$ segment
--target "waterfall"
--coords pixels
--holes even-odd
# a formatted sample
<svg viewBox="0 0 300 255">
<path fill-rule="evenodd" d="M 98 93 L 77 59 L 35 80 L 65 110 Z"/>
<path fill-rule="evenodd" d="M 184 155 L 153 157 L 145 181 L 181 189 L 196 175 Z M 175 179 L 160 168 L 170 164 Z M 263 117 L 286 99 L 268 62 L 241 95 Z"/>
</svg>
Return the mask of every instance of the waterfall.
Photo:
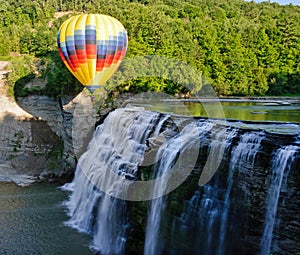
<svg viewBox="0 0 300 255">
<path fill-rule="evenodd" d="M 134 108 L 126 109 L 117 109 L 109 115 L 105 120 L 104 124 L 98 127 L 90 144 L 88 149 L 79 160 L 75 176 L 73 182 L 64 188 L 73 191 L 68 202 L 65 202 L 69 212 L 70 219 L 66 224 L 79 230 L 93 235 L 93 248 L 104 254 L 123 254 L 125 249 L 128 212 L 126 202 L 115 197 L 120 197 L 127 192 L 127 188 L 136 177 L 138 164 L 142 162 L 146 147 L 146 140 L 158 124 L 159 114 Z M 120 177 L 114 182 L 109 181 L 113 175 Z"/>
<path fill-rule="evenodd" d="M 155 174 L 155 178 L 161 177 L 173 169 L 174 163 L 178 157 L 178 155 L 184 153 L 188 149 L 192 147 L 198 148 L 200 142 L 199 137 L 208 132 L 212 129 L 212 124 L 207 122 L 203 122 L 200 126 L 196 126 L 194 122 L 184 127 L 184 129 L 177 135 L 171 138 L 165 146 L 160 148 L 156 156 L 161 159 L 154 169 Z M 159 238 L 160 228 L 163 211 L 165 206 L 166 200 L 163 196 L 168 185 L 169 179 L 167 178 L 163 178 L 163 181 L 156 183 L 153 189 L 153 197 L 159 197 L 152 200 L 149 212 L 147 223 L 145 239 L 144 254 L 147 255 L 152 255 L 161 254 L 161 238 Z"/>
<path fill-rule="evenodd" d="M 211 176 L 211 172 L 215 173 L 214 167 L 216 162 L 222 161 L 223 151 L 229 148 L 232 140 L 237 134 L 237 129 L 226 129 L 218 127 L 212 122 L 198 122 L 196 126 L 192 125 L 186 126 L 182 131 L 180 136 L 175 136 L 168 142 L 167 147 L 162 149 L 164 155 L 160 156 L 163 160 L 155 167 L 157 168 L 154 172 L 159 176 L 164 175 L 166 172 L 171 171 L 176 157 L 179 153 L 183 153 L 186 147 L 195 146 L 201 147 L 201 142 L 206 139 L 211 139 L 209 149 L 210 161 L 211 159 L 215 163 L 207 162 L 203 171 L 207 171 L 210 173 L 201 173 L 205 176 L 202 180 L 209 180 Z M 167 201 L 166 197 L 160 197 L 151 201 L 147 224 L 144 251 L 144 255 L 162 254 L 162 244 L 160 236 L 160 230 L 161 222 Z M 160 183 L 154 188 L 154 192 L 163 194 L 168 184 L 168 179 L 163 179 L 165 180 L 164 184 Z M 197 196 L 192 198 L 192 208 L 194 208 L 195 201 L 201 201 Z M 186 142 L 182 144 L 182 140 Z M 202 184 L 202 181 L 198 182 Z M 203 203 L 202 206 L 206 206 Z M 160 155 L 159 151 L 158 155 Z"/>
<path fill-rule="evenodd" d="M 257 152 L 261 145 L 261 142 L 264 137 L 262 133 L 249 133 L 242 134 L 237 146 L 233 147 L 230 153 L 230 159 L 225 188 L 221 181 L 222 179 L 217 175 L 215 179 L 196 191 L 189 201 L 186 200 L 185 209 L 181 216 L 174 219 L 172 231 L 174 236 L 179 232 L 183 232 L 188 239 L 193 239 L 194 247 L 190 248 L 184 248 L 180 253 L 186 253 L 186 249 L 192 254 L 220 255 L 225 254 L 229 254 L 226 246 L 231 229 L 229 217 L 230 207 L 231 206 L 230 197 L 232 189 L 234 172 L 238 172 L 242 165 L 246 165 L 253 166 Z M 227 133 L 225 142 L 227 152 L 231 147 L 232 141 L 237 135 L 237 129 Z M 193 237 L 188 236 L 193 232 Z"/>
<path fill-rule="evenodd" d="M 287 179 L 290 170 L 295 158 L 294 156 L 297 151 L 299 147 L 291 145 L 278 149 L 273 158 L 272 173 L 269 183 L 267 198 L 266 212 L 264 228 L 261 243 L 261 250 L 260 255 L 271 254 L 271 248 L 273 232 L 274 227 L 276 219 L 277 209 L 281 190 L 287 190 Z"/>
<path fill-rule="evenodd" d="M 243 166 L 247 165 L 249 171 L 250 170 L 251 171 L 255 162 L 256 156 L 261 146 L 261 143 L 265 136 L 263 132 L 248 132 L 241 136 L 238 146 L 235 148 L 231 158 L 231 164 L 233 167 L 241 169 Z M 249 164 L 244 164 L 247 163 Z"/>
<path fill-rule="evenodd" d="M 253 132 L 251 133 L 246 133 L 242 135 L 238 144 L 232 151 L 231 156 L 228 176 L 227 181 L 226 190 L 224 196 L 224 206 L 221 213 L 220 225 L 220 229 L 219 234 L 220 232 L 217 254 L 224 254 L 225 250 L 226 242 L 225 237 L 228 232 L 229 225 L 228 222 L 228 215 L 230 204 L 230 195 L 233 183 L 233 175 L 236 168 L 238 172 L 242 167 L 242 165 L 248 165 L 251 170 L 254 164 L 256 155 L 261 145 L 261 142 L 264 136 L 260 133 Z"/>
<path fill-rule="evenodd" d="M 281 208 L 280 195 L 288 190 L 287 179 L 294 162 L 299 160 L 299 137 L 272 133 L 258 128 L 248 129 L 239 122 L 230 123 L 218 120 L 202 119 L 190 119 L 147 111 L 141 108 L 121 108 L 110 113 L 102 125 L 98 126 L 86 152 L 80 157 L 73 181 L 63 187 L 72 192 L 66 204 L 68 211 L 69 219 L 66 224 L 82 232 L 90 234 L 93 239 L 91 248 L 103 255 L 136 254 L 152 255 L 169 254 L 198 254 L 213 255 L 238 254 L 270 254 L 272 246 L 272 237 L 277 230 L 274 226 L 278 223 L 277 210 Z M 293 227 L 293 232 L 286 231 L 285 237 L 298 233 L 296 220 L 291 217 L 289 224 Z M 141 200 L 128 199 L 128 194 L 143 193 L 147 199 Z M 150 183 L 152 188 L 136 191 L 135 187 L 145 187 Z M 297 173 L 293 173 L 292 185 L 296 183 Z M 298 205 L 297 201 L 288 208 L 294 208 Z"/>
</svg>

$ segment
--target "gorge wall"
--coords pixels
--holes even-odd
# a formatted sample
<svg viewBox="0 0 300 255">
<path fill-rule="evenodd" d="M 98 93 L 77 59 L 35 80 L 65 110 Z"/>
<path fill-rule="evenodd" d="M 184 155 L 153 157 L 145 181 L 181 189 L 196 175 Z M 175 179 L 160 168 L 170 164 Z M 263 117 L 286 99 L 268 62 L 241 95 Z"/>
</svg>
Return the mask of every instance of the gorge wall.
<svg viewBox="0 0 300 255">
<path fill-rule="evenodd" d="M 57 180 L 63 176 L 67 176 L 72 175 L 78 159 L 85 149 L 89 141 L 94 130 L 96 119 L 95 111 L 90 105 L 90 98 L 83 94 L 75 98 L 68 98 L 57 100 L 53 100 L 46 96 L 33 95 L 18 99 L 17 103 L 12 99 L 2 94 L 0 100 L 0 131 L 1 135 L 0 158 L 1 171 L 0 176 L 1 180 L 13 181 L 21 185 L 25 185 L 35 180 Z"/>
</svg>

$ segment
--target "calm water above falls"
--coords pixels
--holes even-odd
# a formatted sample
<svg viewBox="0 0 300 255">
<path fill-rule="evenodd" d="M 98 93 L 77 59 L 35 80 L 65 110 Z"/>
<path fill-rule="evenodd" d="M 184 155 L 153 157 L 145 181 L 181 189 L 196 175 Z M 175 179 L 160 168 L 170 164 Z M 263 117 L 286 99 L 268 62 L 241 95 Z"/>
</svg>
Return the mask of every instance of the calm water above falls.
<svg viewBox="0 0 300 255">
<path fill-rule="evenodd" d="M 207 114 L 207 110 L 215 113 L 217 117 L 223 117 L 230 119 L 248 121 L 266 121 L 289 122 L 293 122 L 300 123 L 300 102 L 291 104 L 284 101 L 269 102 L 259 101 L 255 102 L 249 101 L 223 101 L 219 102 L 211 101 L 205 101 L 201 103 L 197 102 L 181 101 L 177 101 L 169 100 L 171 101 L 157 102 L 151 102 L 145 105 L 145 108 L 152 110 L 183 115 L 199 117 L 212 117 Z M 143 105 L 135 101 L 134 105 Z M 222 109 L 222 111 L 218 114 L 216 113 Z"/>
</svg>

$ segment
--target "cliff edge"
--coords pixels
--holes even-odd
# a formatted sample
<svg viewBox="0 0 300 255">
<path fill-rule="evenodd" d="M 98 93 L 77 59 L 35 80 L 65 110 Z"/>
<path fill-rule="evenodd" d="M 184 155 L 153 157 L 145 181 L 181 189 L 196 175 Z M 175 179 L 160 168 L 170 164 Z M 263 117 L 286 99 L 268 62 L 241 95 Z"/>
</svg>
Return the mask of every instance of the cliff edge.
<svg viewBox="0 0 300 255">
<path fill-rule="evenodd" d="M 22 98 L 15 99 L 8 96 L 8 87 L 6 81 L 7 76 L 9 72 L 9 62 L 0 61 L 0 172 L 0 181 L 12 181 L 19 185 L 26 185 L 35 181 L 44 180 L 51 181 L 64 180 L 64 177 L 71 178 L 75 168 L 77 160 L 84 151 L 88 143 L 93 132 L 96 120 L 96 113 L 92 106 L 90 97 L 81 92 L 76 98 L 66 97 L 63 99 L 53 100 L 47 96 L 39 95 L 32 95 Z"/>
</svg>

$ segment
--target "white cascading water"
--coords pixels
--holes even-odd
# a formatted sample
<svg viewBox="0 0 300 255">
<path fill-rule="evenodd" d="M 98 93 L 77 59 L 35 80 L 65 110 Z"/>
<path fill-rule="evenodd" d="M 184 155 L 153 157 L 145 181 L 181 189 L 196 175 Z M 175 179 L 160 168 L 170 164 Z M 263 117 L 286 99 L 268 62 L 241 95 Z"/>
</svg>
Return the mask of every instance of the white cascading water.
<svg viewBox="0 0 300 255">
<path fill-rule="evenodd" d="M 247 165 L 251 171 L 255 162 L 256 155 L 261 145 L 261 141 L 263 140 L 264 136 L 263 134 L 254 132 L 249 132 L 251 133 L 246 133 L 242 135 L 238 144 L 232 151 L 230 159 L 229 173 L 228 173 L 226 189 L 224 197 L 224 207 L 222 210 L 221 216 L 220 234 L 219 238 L 217 254 L 224 254 L 225 247 L 226 243 L 225 239 L 228 225 L 228 215 L 230 204 L 230 195 L 233 183 L 233 175 L 235 170 L 239 171 L 242 165 Z"/>
<path fill-rule="evenodd" d="M 157 158 L 161 159 L 154 169 L 155 174 L 155 178 L 168 174 L 172 169 L 178 157 L 178 155 L 185 152 L 185 150 L 192 148 L 199 148 L 200 144 L 200 140 L 201 134 L 207 133 L 212 129 L 213 125 L 208 122 L 203 122 L 200 126 L 196 126 L 194 122 L 184 127 L 182 131 L 176 136 L 172 137 L 165 145 L 160 148 L 157 154 Z M 161 244 L 162 246 L 161 238 L 159 238 L 160 228 L 163 213 L 165 206 L 166 200 L 163 196 L 168 186 L 169 178 L 163 178 L 163 181 L 156 183 L 153 189 L 153 197 L 159 197 L 152 200 L 151 203 L 147 221 L 145 240 L 144 251 L 144 255 L 150 255 L 161 254 Z"/>
<path fill-rule="evenodd" d="M 230 206 L 230 196 L 233 184 L 233 175 L 235 171 L 239 171 L 239 168 L 243 165 L 253 166 L 254 164 L 256 155 L 260 147 L 264 136 L 262 134 L 249 132 L 242 135 L 237 145 L 232 150 L 230 154 L 230 162 L 225 189 L 223 190 L 221 184 L 218 179 L 212 184 L 209 183 L 203 187 L 203 193 L 199 191 L 196 191 L 192 198 L 186 204 L 184 212 L 179 218 L 175 219 L 174 226 L 180 226 L 182 231 L 188 231 L 197 224 L 197 233 L 195 235 L 198 239 L 194 248 L 195 251 L 200 251 L 204 254 L 211 255 L 220 254 L 226 254 L 226 234 L 228 231 L 228 217 Z M 233 130 L 226 135 L 226 149 L 229 149 L 233 138 L 237 136 L 237 130 Z"/>
<path fill-rule="evenodd" d="M 88 149 L 79 160 L 74 179 L 72 183 L 65 186 L 65 189 L 73 191 L 68 202 L 66 202 L 69 212 L 70 219 L 66 224 L 81 231 L 93 234 L 93 248 L 100 251 L 103 254 L 123 254 L 126 241 L 126 231 L 128 224 L 126 202 L 107 194 L 126 193 L 126 189 L 135 177 L 138 165 L 142 162 L 146 147 L 146 140 L 152 132 L 155 132 L 155 126 L 161 126 L 158 113 L 151 112 L 133 108 L 129 109 L 125 108 L 116 110 L 109 115 L 105 120 L 105 124 L 98 127 L 90 144 Z M 110 187 L 105 186 L 105 182 L 109 182 L 110 173 L 116 174 L 122 177 Z M 106 187 L 105 193 L 96 187 Z"/>
<path fill-rule="evenodd" d="M 248 171 L 252 171 L 255 161 L 257 153 L 261 147 L 261 143 L 265 136 L 263 132 L 249 132 L 241 136 L 240 141 L 238 145 L 235 149 L 238 153 L 237 152 L 239 158 L 236 158 L 235 154 L 233 152 L 232 157 L 232 162 L 235 166 L 235 168 L 241 169 L 243 165 L 244 166 L 248 166 Z M 244 163 L 247 162 L 247 164 Z"/>
<path fill-rule="evenodd" d="M 267 254 L 271 254 L 271 250 L 273 231 L 276 219 L 277 210 L 278 206 L 279 198 L 281 190 L 287 190 L 287 178 L 290 170 L 295 158 L 294 156 L 297 151 L 299 147 L 291 145 L 278 149 L 273 158 L 272 171 L 271 179 L 269 181 L 269 186 L 267 189 L 268 191 L 266 203 L 266 212 L 263 235 L 261 242 L 261 250 L 260 254 L 263 255 Z"/>
<path fill-rule="evenodd" d="M 222 127 L 217 127 L 215 122 L 199 122 L 196 126 L 193 122 L 181 131 L 180 136 L 173 137 L 167 144 L 167 148 L 163 148 L 158 152 L 158 156 L 163 160 L 155 167 L 158 168 L 154 171 L 158 177 L 171 171 L 178 154 L 183 153 L 186 148 L 191 147 L 200 147 L 203 140 L 212 139 L 210 143 L 208 161 L 211 160 L 213 162 L 207 162 L 203 171 L 209 172 L 207 173 L 202 173 L 205 178 L 200 178 L 199 184 L 203 184 L 203 180 L 208 181 L 215 173 L 215 169 L 221 161 L 223 156 L 224 150 L 226 150 L 237 133 L 236 129 L 230 129 L 227 131 Z M 162 254 L 162 238 L 159 238 L 160 228 L 163 212 L 166 205 L 166 198 L 162 196 L 153 200 L 152 199 L 147 222 L 145 242 L 144 251 L 144 255 Z M 160 183 L 153 189 L 156 194 L 154 195 L 163 195 L 168 183 L 168 179 L 164 178 L 165 183 Z"/>
</svg>

